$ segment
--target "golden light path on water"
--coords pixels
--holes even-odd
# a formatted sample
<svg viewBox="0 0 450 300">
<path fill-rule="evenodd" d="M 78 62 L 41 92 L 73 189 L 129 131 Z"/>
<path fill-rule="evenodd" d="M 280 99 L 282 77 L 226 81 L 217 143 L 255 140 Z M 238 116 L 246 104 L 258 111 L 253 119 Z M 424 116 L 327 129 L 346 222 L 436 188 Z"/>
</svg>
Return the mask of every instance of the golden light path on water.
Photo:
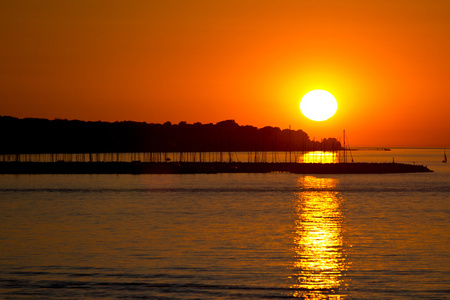
<svg viewBox="0 0 450 300">
<path fill-rule="evenodd" d="M 297 290 L 293 296 L 305 299 L 342 299 L 343 295 L 335 292 L 343 288 L 343 273 L 346 267 L 343 249 L 342 223 L 343 219 L 341 208 L 342 197 L 335 190 L 339 180 L 331 178 L 317 178 L 310 175 L 299 179 L 298 183 L 303 191 L 298 194 L 295 207 L 296 218 L 295 225 L 295 251 L 296 259 L 294 263 L 295 276 L 297 283 L 291 287 Z"/>
<path fill-rule="evenodd" d="M 311 151 L 304 154 L 300 156 L 300 163 L 334 163 L 338 162 L 338 156 L 336 152 L 315 151 Z"/>
</svg>

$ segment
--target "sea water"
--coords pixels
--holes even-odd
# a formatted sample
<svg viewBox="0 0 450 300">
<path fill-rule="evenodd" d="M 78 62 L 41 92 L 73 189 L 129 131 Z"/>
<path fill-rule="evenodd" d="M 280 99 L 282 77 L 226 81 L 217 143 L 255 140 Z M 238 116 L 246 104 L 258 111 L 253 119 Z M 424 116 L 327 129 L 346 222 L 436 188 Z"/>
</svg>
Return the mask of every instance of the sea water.
<svg viewBox="0 0 450 300">
<path fill-rule="evenodd" d="M 404 162 L 427 165 L 434 173 L 342 175 L 320 175 L 279 173 L 259 174 L 129 175 L 0 175 L 0 299 L 339 299 L 446 299 L 450 297 L 450 166 L 441 162 L 443 158 L 443 149 L 394 149 L 390 151 L 359 151 L 352 154 L 355 161 Z"/>
</svg>

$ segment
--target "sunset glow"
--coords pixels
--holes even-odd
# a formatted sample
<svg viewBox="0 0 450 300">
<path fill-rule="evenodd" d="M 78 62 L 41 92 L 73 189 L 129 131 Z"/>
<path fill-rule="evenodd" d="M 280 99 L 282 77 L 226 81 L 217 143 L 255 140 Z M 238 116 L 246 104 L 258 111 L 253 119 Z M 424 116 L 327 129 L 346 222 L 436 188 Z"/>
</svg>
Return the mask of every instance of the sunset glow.
<svg viewBox="0 0 450 300">
<path fill-rule="evenodd" d="M 5 1 L 0 12 L 1 43 L 0 56 L 0 114 L 21 118 L 27 117 L 111 122 L 127 120 L 152 123 L 172 122 L 215 123 L 233 118 L 239 124 L 260 127 L 270 126 L 303 130 L 316 139 L 339 136 L 343 129 L 347 130 L 353 146 L 429 146 L 444 147 L 450 144 L 450 125 L 447 115 L 450 110 L 450 91 L 447 87 L 450 76 L 450 43 L 447 38 L 450 31 L 450 1 L 436 0 L 432 4 L 422 1 L 291 1 L 262 1 L 257 5 L 252 1 L 108 1 L 108 10 L 102 1 L 48 1 L 24 4 L 16 1 Z M 338 113 L 325 122 L 311 122 L 299 115 L 299 101 L 308 91 L 323 89 L 333 94 L 339 103 Z"/>
</svg>

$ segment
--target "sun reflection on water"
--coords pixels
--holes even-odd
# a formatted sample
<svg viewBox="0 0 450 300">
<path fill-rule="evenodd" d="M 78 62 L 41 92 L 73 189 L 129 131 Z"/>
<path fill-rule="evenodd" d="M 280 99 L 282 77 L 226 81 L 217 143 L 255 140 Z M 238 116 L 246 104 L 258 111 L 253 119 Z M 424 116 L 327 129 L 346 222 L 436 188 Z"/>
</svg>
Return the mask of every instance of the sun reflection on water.
<svg viewBox="0 0 450 300">
<path fill-rule="evenodd" d="M 335 189 L 339 180 L 330 178 L 318 178 L 310 176 L 299 178 L 299 185 L 304 191 L 298 194 L 295 207 L 296 220 L 295 227 L 295 252 L 296 258 L 294 265 L 296 283 L 291 287 L 296 290 L 293 296 L 305 299 L 343 299 L 343 295 L 338 292 L 343 288 L 343 272 L 346 268 L 343 250 L 342 224 L 343 218 L 341 210 L 341 197 Z"/>
<path fill-rule="evenodd" d="M 338 161 L 338 157 L 336 152 L 318 151 L 312 151 L 302 154 L 299 158 L 299 162 L 302 163 L 337 163 Z"/>
</svg>

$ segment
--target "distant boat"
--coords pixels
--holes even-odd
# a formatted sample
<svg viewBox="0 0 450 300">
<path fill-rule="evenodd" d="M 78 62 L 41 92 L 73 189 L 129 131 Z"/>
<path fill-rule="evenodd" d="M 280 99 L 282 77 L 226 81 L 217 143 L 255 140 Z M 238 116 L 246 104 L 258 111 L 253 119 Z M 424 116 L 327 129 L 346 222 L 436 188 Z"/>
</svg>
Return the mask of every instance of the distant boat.
<svg viewBox="0 0 450 300">
<path fill-rule="evenodd" d="M 441 162 L 446 163 L 447 162 L 447 158 L 446 153 L 444 148 L 444 160 Z"/>
</svg>

